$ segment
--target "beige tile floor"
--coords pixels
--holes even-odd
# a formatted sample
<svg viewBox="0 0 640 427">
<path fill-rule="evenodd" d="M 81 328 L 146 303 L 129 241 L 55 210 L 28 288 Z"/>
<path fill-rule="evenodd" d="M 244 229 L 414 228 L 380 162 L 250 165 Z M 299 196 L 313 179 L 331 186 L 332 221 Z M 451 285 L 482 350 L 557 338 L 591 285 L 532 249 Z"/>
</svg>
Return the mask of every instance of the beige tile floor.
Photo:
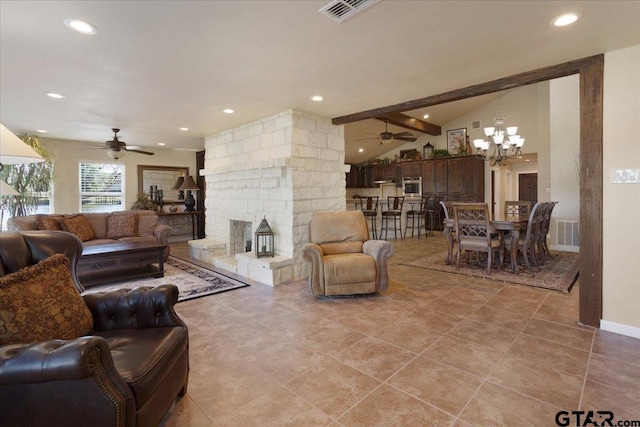
<svg viewBox="0 0 640 427">
<path fill-rule="evenodd" d="M 555 426 L 555 414 L 561 410 L 613 410 L 616 420 L 640 420 L 640 341 L 578 325 L 578 285 L 567 294 L 402 266 L 401 262 L 444 249 L 444 239 L 437 233 L 432 237 L 394 242 L 396 252 L 390 263 L 391 289 L 370 297 L 329 299 L 310 295 L 305 281 L 272 287 L 257 285 L 181 303 L 176 308 L 190 327 L 190 377 L 188 395 L 176 401 L 162 423 L 166 426 L 534 426 Z M 189 253 L 185 243 L 172 245 L 173 253 Z"/>
</svg>

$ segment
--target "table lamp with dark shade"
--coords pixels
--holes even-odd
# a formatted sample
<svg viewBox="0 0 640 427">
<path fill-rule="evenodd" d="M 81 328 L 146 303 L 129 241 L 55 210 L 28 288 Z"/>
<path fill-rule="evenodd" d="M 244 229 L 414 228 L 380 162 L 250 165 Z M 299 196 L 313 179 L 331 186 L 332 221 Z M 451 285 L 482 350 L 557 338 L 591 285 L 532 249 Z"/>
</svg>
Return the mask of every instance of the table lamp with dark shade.
<svg viewBox="0 0 640 427">
<path fill-rule="evenodd" d="M 171 188 L 171 190 L 179 190 L 178 200 L 184 200 L 185 196 L 184 194 L 184 190 L 180 189 L 180 188 L 183 184 L 185 179 L 183 175 L 179 176 L 174 184 Z"/>
<path fill-rule="evenodd" d="M 180 186 L 179 190 L 186 190 L 185 205 L 185 212 L 195 212 L 194 206 L 195 207 L 196 202 L 192 194 L 192 190 L 199 190 L 199 188 L 194 181 L 192 176 L 188 175 L 184 177 L 184 183 Z"/>
</svg>

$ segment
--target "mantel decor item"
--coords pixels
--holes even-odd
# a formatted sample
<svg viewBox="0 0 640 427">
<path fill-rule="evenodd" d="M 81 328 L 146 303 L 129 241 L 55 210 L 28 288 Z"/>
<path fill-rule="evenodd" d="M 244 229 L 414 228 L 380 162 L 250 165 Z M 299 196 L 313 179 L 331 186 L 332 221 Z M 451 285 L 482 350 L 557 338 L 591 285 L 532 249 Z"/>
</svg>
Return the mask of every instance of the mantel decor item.
<svg viewBox="0 0 640 427">
<path fill-rule="evenodd" d="M 194 208 L 196 203 L 194 198 L 192 194 L 192 190 L 199 190 L 199 188 L 194 181 L 192 175 L 186 175 L 184 178 L 184 183 L 180 186 L 179 190 L 186 190 L 185 205 L 185 212 L 194 212 L 195 210 Z"/>
<path fill-rule="evenodd" d="M 256 230 L 255 235 L 255 252 L 257 258 L 270 257 L 274 257 L 274 235 L 265 217 L 264 217 Z"/>
<path fill-rule="evenodd" d="M 433 154 L 434 146 L 429 142 L 423 146 L 423 159 L 427 159 L 431 158 L 432 154 Z"/>
<path fill-rule="evenodd" d="M 484 128 L 485 135 L 487 136 L 488 141 L 481 139 L 474 139 L 473 143 L 476 150 L 476 155 L 483 158 L 486 161 L 490 161 L 492 166 L 498 165 L 502 166 L 505 160 L 511 158 L 518 157 L 522 155 L 521 149 L 524 144 L 524 139 L 517 135 L 517 126 L 508 127 L 504 128 L 505 117 L 501 116 L 494 117 L 495 126 Z"/>
<path fill-rule="evenodd" d="M 465 144 L 467 139 L 467 128 L 461 128 L 457 129 L 447 130 L 447 146 L 448 152 L 452 155 L 459 155 L 461 152 L 461 146 L 464 151 Z"/>
</svg>

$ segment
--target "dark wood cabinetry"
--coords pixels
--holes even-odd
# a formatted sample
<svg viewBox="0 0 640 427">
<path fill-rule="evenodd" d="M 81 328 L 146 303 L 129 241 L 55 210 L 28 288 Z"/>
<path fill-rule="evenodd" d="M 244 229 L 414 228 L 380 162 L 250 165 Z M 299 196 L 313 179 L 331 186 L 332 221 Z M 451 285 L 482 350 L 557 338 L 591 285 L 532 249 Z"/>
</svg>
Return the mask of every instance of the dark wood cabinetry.
<svg viewBox="0 0 640 427">
<path fill-rule="evenodd" d="M 384 164 L 380 165 L 373 165 L 372 170 L 373 179 L 374 183 L 377 181 L 381 181 L 392 182 L 395 178 L 395 164 Z"/>
<path fill-rule="evenodd" d="M 369 166 L 352 166 L 351 172 L 347 174 L 347 188 L 368 188 L 377 187 L 376 181 L 395 181 L 397 187 L 401 187 L 403 177 L 422 177 L 424 195 L 436 195 L 445 200 L 466 201 L 484 201 L 484 161 L 474 156 L 464 156 L 394 163 Z"/>
</svg>

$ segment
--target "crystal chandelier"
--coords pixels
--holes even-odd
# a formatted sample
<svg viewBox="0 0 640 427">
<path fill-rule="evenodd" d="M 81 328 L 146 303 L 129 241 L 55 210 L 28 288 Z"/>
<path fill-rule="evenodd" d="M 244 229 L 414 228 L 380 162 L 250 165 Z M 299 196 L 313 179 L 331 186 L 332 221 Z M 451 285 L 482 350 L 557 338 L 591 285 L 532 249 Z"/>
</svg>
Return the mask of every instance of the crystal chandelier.
<svg viewBox="0 0 640 427">
<path fill-rule="evenodd" d="M 511 158 L 518 157 L 522 155 L 521 147 L 522 148 L 525 140 L 515 133 L 517 132 L 517 126 L 507 127 L 503 127 L 505 119 L 502 115 L 494 118 L 495 126 L 484 128 L 485 135 L 487 136 L 488 141 L 483 139 L 474 139 L 473 143 L 476 150 L 476 155 L 483 158 L 486 161 L 490 161 L 492 166 L 499 165 L 503 165 L 505 160 Z"/>
</svg>

